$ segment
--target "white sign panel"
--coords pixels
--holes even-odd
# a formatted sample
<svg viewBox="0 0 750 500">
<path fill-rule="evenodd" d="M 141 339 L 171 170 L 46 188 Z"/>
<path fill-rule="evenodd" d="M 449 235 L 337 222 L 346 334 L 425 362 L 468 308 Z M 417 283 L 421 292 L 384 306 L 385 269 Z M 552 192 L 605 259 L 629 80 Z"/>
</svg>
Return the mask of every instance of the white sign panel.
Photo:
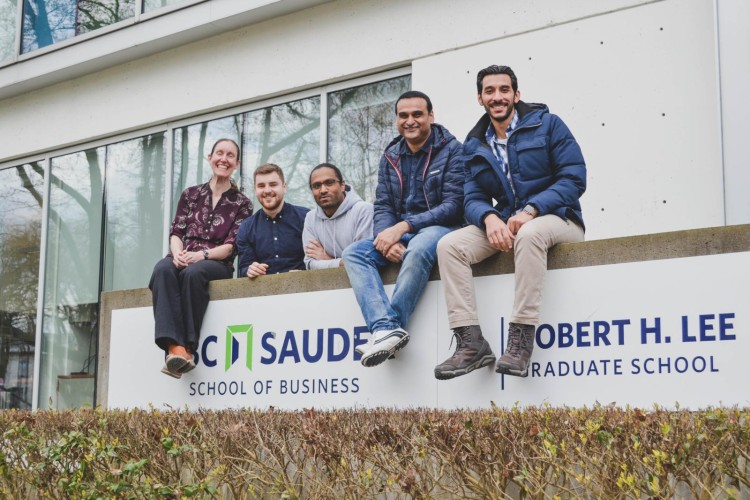
<svg viewBox="0 0 750 500">
<path fill-rule="evenodd" d="M 447 381 L 436 381 L 433 367 L 453 352 L 440 282 L 430 282 L 409 324 L 410 343 L 392 359 L 377 367 L 363 368 L 354 349 L 370 337 L 351 289 L 216 301 L 210 303 L 204 323 L 197 368 L 177 381 L 160 373 L 164 355 L 153 343 L 153 317 L 150 307 L 112 311 L 108 397 L 109 407 L 169 407 L 210 408 L 245 407 L 297 409 L 307 407 L 330 408 L 389 406 L 394 407 L 489 407 L 550 403 L 554 405 L 629 404 L 635 406 L 701 407 L 750 403 L 746 381 L 750 379 L 750 324 L 747 313 L 750 302 L 750 252 L 548 271 L 545 298 L 528 378 L 497 375 L 490 367 Z M 513 298 L 513 275 L 475 278 L 481 325 L 497 356 L 501 355 Z"/>
</svg>

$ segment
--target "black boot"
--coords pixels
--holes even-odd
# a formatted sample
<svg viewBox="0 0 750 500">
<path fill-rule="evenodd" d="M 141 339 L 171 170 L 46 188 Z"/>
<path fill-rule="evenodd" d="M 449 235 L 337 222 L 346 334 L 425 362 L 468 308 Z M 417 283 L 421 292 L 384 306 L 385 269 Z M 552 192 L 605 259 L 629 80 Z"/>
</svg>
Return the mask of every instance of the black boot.
<svg viewBox="0 0 750 500">
<path fill-rule="evenodd" d="M 481 329 L 478 325 L 470 325 L 472 326 L 460 327 L 453 329 L 454 335 L 457 345 L 455 353 L 449 358 L 442 363 L 435 367 L 435 378 L 442 380 L 449 379 L 466 374 L 474 370 L 494 363 L 495 357 L 488 343 L 482 336 Z"/>
<path fill-rule="evenodd" d="M 509 323 L 508 339 L 505 352 L 497 361 L 495 371 L 499 373 L 523 377 L 527 377 L 530 358 L 534 347 L 535 327 L 532 325 Z"/>
</svg>

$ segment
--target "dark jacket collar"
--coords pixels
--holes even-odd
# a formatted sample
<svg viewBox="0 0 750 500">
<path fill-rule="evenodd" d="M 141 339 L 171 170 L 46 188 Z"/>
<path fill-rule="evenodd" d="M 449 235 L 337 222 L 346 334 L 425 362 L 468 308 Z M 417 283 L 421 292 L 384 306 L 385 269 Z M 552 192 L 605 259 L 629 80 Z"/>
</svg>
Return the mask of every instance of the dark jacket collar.
<svg viewBox="0 0 750 500">
<path fill-rule="evenodd" d="M 467 136 L 467 141 L 472 138 L 480 140 L 482 143 L 486 143 L 485 134 L 490 124 L 491 120 L 488 114 L 486 112 L 479 120 L 477 123 Z M 519 115 L 519 128 L 523 123 L 525 118 L 531 113 L 537 111 L 543 111 L 546 109 L 546 105 L 532 104 L 528 104 L 520 100 L 515 106 L 516 111 Z"/>
</svg>

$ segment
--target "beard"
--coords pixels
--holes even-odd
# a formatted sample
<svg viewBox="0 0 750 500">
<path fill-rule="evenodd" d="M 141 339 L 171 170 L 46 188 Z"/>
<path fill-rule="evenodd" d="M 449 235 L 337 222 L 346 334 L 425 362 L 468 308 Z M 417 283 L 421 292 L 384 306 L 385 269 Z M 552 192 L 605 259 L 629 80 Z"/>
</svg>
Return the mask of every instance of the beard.
<svg viewBox="0 0 750 500">
<path fill-rule="evenodd" d="M 259 201 L 263 208 L 269 211 L 273 211 L 279 207 L 283 201 L 282 197 L 276 196 L 265 196 L 261 198 L 260 197 Z"/>
<path fill-rule="evenodd" d="M 485 109 L 493 122 L 503 122 L 513 115 L 515 107 L 515 102 L 510 102 L 506 108 L 506 112 L 499 116 L 493 115 L 492 108 L 488 105 L 484 105 Z"/>
</svg>

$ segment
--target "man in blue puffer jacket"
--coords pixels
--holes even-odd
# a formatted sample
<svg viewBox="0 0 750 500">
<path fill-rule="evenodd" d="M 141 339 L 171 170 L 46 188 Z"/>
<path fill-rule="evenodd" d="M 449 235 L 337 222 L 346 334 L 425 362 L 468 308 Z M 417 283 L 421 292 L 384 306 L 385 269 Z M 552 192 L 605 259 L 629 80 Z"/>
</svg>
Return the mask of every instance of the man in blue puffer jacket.
<svg viewBox="0 0 750 500">
<path fill-rule="evenodd" d="M 388 145 L 380 161 L 374 209 L 374 238 L 353 243 L 342 253 L 345 267 L 361 310 L 372 336 L 369 343 L 360 350 L 363 366 L 377 366 L 408 343 L 409 336 L 405 329 L 418 300 L 424 289 L 436 260 L 436 247 L 439 239 L 461 225 L 463 214 L 463 166 L 460 142 L 441 125 L 435 124 L 431 101 L 427 95 L 416 91 L 410 91 L 401 95 L 396 103 L 396 125 L 400 135 Z M 388 300 L 378 269 L 390 263 L 402 263 L 392 296 Z"/>
<path fill-rule="evenodd" d="M 495 369 L 500 373 L 526 377 L 534 343 L 549 249 L 559 243 L 583 241 L 584 227 L 579 200 L 586 188 L 586 168 L 580 148 L 566 125 L 543 104 L 527 104 L 521 101 L 516 76 L 508 66 L 491 66 L 480 71 L 477 77 L 478 102 L 487 111 L 468 136 L 463 148 L 467 178 L 465 186 L 465 215 L 471 225 L 449 235 L 439 242 L 438 255 L 441 277 L 444 286 L 450 324 L 458 341 L 455 354 L 435 368 L 436 379 L 449 379 L 490 364 L 494 357 L 479 328 L 471 266 L 498 252 L 514 250 L 515 276 L 515 296 L 505 353 L 497 361 Z"/>
</svg>

